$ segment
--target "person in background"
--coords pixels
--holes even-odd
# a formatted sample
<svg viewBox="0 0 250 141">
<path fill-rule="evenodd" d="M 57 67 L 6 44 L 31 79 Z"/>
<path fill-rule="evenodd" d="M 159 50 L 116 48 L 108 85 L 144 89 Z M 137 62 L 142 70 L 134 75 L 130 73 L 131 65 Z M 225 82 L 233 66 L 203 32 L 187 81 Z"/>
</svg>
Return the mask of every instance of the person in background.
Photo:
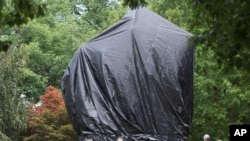
<svg viewBox="0 0 250 141">
<path fill-rule="evenodd" d="M 203 141 L 210 141 L 210 136 L 207 134 L 206 133 L 203 137 Z"/>
</svg>

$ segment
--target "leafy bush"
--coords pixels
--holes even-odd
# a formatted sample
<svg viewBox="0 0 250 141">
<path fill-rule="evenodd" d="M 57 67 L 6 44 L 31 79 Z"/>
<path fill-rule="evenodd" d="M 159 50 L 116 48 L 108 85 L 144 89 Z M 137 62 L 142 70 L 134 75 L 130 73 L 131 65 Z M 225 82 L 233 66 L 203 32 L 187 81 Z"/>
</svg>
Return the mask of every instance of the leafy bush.
<svg viewBox="0 0 250 141">
<path fill-rule="evenodd" d="M 57 140 L 64 141 L 70 140 L 73 141 L 77 141 L 77 136 L 69 120 L 63 99 L 61 92 L 53 86 L 49 86 L 46 91 L 44 95 L 40 97 L 40 104 L 34 105 L 32 109 L 31 108 L 30 117 L 28 123 L 29 133 L 30 131 L 30 136 L 25 138 L 24 140 L 27 141 L 59 141 Z"/>
</svg>

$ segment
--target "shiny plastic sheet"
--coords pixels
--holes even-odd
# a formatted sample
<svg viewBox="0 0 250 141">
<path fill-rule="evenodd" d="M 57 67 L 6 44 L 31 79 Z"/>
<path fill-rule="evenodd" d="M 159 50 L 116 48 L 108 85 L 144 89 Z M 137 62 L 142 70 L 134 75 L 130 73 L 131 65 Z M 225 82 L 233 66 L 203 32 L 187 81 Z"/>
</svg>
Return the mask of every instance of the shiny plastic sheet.
<svg viewBox="0 0 250 141">
<path fill-rule="evenodd" d="M 193 75 L 194 53 L 193 46 L 189 44 L 188 40 L 192 35 L 187 32 L 154 13 L 146 8 L 140 8 L 128 12 L 122 19 L 105 31 L 79 48 L 69 64 L 62 79 L 62 88 L 68 113 L 74 127 L 82 141 L 88 138 L 92 138 L 96 141 L 113 141 L 120 137 L 128 141 L 183 141 L 187 140 L 192 117 L 193 107 Z"/>
</svg>

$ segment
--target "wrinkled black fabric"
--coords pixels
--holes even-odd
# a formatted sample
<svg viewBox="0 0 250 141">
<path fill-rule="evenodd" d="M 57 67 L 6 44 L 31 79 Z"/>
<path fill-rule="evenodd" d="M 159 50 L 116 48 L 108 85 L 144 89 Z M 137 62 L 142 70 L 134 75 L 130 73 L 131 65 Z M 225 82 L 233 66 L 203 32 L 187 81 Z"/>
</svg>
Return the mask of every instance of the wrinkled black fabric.
<svg viewBox="0 0 250 141">
<path fill-rule="evenodd" d="M 79 140 L 83 141 L 88 138 L 92 138 L 96 141 L 114 141 L 121 135 L 125 141 L 186 141 L 189 134 L 189 128 L 191 123 L 193 110 L 193 81 L 194 47 L 189 44 L 188 40 L 192 35 L 146 8 L 138 8 L 127 13 L 122 19 L 105 31 L 79 48 L 76 52 L 68 66 L 62 79 L 62 88 L 68 113 L 73 125 L 79 136 Z"/>
</svg>

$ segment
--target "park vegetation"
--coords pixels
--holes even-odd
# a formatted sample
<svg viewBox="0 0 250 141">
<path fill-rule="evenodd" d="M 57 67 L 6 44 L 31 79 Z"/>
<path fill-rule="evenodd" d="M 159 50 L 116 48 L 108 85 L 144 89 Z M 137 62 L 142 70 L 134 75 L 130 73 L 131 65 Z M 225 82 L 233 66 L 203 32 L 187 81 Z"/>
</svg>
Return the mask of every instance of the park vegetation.
<svg viewBox="0 0 250 141">
<path fill-rule="evenodd" d="M 191 41 L 195 43 L 196 47 L 195 53 L 194 92 L 194 108 L 193 121 L 191 127 L 189 139 L 191 141 L 201 140 L 203 135 L 208 132 L 215 141 L 216 139 L 228 140 L 229 132 L 229 125 L 234 124 L 250 124 L 250 77 L 249 73 L 250 69 L 250 16 L 249 12 L 250 6 L 250 1 L 232 0 L 214 0 L 208 1 L 194 0 L 101 0 L 8 0 L 1 0 L 0 5 L 0 116 L 0 140 L 9 141 L 68 140 L 78 140 L 69 119 L 65 107 L 60 89 L 60 83 L 62 75 L 74 53 L 80 46 L 120 19 L 131 8 L 135 8 L 139 6 L 145 6 L 179 26 L 190 32 L 194 35 Z"/>
</svg>

